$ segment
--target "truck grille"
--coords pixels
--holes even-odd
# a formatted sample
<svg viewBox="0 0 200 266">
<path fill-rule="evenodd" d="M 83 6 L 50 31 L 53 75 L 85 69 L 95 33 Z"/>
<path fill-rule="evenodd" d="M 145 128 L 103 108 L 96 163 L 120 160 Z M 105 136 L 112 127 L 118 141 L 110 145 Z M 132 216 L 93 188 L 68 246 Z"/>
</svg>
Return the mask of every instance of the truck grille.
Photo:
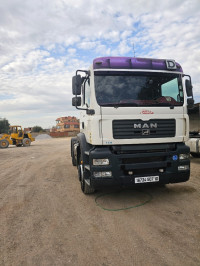
<svg viewBox="0 0 200 266">
<path fill-rule="evenodd" d="M 145 138 L 158 138 L 169 137 L 173 137 L 175 136 L 176 128 L 175 119 L 153 119 L 146 121 L 144 121 L 140 119 L 136 120 L 113 120 L 113 138 L 116 139 L 124 139 Z"/>
</svg>

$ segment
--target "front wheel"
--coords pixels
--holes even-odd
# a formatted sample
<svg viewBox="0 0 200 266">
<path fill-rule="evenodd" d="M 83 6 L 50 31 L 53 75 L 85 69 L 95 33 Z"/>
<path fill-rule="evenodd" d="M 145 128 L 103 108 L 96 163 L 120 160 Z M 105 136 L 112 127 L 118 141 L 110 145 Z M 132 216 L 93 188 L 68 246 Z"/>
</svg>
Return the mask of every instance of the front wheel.
<svg viewBox="0 0 200 266">
<path fill-rule="evenodd" d="M 3 148 L 1 149 L 6 148 L 10 145 L 9 144 L 8 140 L 4 139 L 3 138 L 0 142 L 0 148 Z"/>
</svg>

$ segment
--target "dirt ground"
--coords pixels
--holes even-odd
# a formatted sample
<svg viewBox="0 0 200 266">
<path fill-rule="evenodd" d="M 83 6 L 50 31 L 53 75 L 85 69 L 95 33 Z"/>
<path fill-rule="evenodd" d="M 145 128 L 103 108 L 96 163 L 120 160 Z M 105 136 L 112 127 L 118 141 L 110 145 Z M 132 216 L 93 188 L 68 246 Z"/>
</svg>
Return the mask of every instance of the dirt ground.
<svg viewBox="0 0 200 266">
<path fill-rule="evenodd" d="M 92 195 L 86 196 L 81 192 L 76 168 L 71 165 L 70 151 L 70 138 L 36 140 L 29 148 L 11 146 L 7 149 L 0 149 L 0 265 L 19 266 L 34 265 L 38 266 L 43 265 L 100 265 L 104 266 L 113 265 L 200 265 L 200 159 L 191 159 L 191 179 L 187 183 L 168 185 L 164 187 L 156 187 L 152 186 L 143 188 L 139 191 L 129 189 L 116 192 L 112 190 L 107 190 L 107 194 L 97 199 L 95 198 L 103 193 L 99 191 Z M 107 211 L 102 208 L 113 209 L 125 208 L 140 205 L 140 207 L 119 211 Z"/>
</svg>

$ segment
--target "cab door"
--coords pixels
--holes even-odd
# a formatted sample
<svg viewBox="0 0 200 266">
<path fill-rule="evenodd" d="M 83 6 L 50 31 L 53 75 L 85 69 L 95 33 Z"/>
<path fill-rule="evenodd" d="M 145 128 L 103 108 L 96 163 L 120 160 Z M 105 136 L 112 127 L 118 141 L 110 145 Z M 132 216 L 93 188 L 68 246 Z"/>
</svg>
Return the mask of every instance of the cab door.
<svg viewBox="0 0 200 266">
<path fill-rule="evenodd" d="M 80 122 L 81 120 L 80 127 L 80 131 L 84 133 L 85 135 L 87 140 L 89 140 L 91 131 L 91 116 L 87 114 L 86 110 L 82 110 L 80 114 Z M 82 86 L 82 108 L 89 109 L 90 107 L 91 95 L 90 78 L 89 76 L 85 81 L 83 85 Z"/>
<path fill-rule="evenodd" d="M 18 134 L 18 138 L 21 139 L 23 139 L 23 131 L 21 127 L 18 127 L 17 130 Z"/>
</svg>

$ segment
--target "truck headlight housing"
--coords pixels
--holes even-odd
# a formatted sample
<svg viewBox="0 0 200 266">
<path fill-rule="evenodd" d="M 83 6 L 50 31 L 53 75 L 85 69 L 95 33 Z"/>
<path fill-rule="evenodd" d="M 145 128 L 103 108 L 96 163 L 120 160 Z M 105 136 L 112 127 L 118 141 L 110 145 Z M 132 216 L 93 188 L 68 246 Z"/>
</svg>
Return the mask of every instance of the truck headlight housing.
<svg viewBox="0 0 200 266">
<path fill-rule="evenodd" d="M 179 154 L 179 160 L 183 160 L 188 159 L 190 155 L 188 153 L 186 154 Z"/>
<path fill-rule="evenodd" d="M 103 177 L 101 178 L 111 177 L 112 176 L 112 172 L 110 171 L 103 171 L 99 172 L 93 172 L 94 177 L 98 178 Z"/>
<path fill-rule="evenodd" d="M 181 171 L 185 171 L 190 169 L 189 165 L 180 165 L 179 167 L 178 165 L 178 170 Z"/>
<path fill-rule="evenodd" d="M 105 159 L 93 159 L 93 165 L 97 166 L 108 165 L 109 165 L 109 159 L 107 158 L 103 158 Z"/>
</svg>

